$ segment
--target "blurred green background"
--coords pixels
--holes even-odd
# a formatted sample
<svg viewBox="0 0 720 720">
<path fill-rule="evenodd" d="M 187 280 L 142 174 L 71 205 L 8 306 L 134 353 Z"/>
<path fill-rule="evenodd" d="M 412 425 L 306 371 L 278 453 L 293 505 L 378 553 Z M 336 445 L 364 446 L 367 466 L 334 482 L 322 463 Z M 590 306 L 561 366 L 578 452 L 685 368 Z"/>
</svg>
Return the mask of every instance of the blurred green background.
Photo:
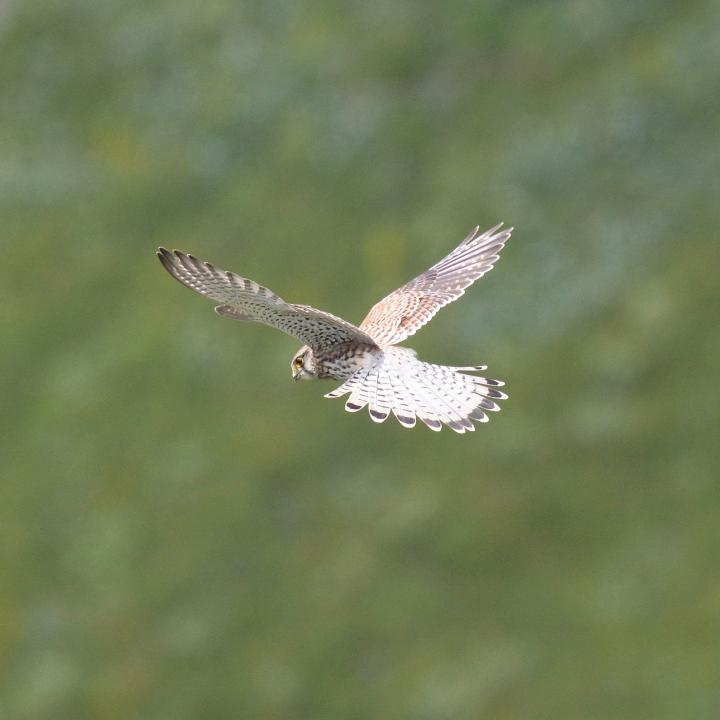
<svg viewBox="0 0 720 720">
<path fill-rule="evenodd" d="M 720 218 L 720 4 L 711 1 L 535 2 L 279 1 L 6 0 L 0 6 L 1 428 L 0 539 L 0 718 L 16 720 L 212 718 L 442 720 L 557 718 L 659 720 L 720 717 L 720 293 L 717 234 Z M 496 269 L 410 342 L 426 360 L 453 364 L 486 363 L 511 393 L 503 411 L 470 437 L 375 423 L 321 397 L 333 384 L 291 382 L 289 362 L 299 343 L 267 328 L 229 322 L 167 276 L 153 255 L 156 245 L 178 247 L 266 284 L 290 301 L 309 303 L 358 322 L 374 302 L 451 250 L 476 223 L 487 229 L 501 220 L 517 228 Z"/>
</svg>

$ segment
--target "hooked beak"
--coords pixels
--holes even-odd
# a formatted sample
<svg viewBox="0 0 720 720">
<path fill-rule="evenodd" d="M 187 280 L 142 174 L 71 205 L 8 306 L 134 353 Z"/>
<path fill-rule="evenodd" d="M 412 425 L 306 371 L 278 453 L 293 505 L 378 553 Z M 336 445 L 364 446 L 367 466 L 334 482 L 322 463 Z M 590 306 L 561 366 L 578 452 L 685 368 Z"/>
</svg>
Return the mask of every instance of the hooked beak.
<svg viewBox="0 0 720 720">
<path fill-rule="evenodd" d="M 292 377 L 294 381 L 297 381 L 299 377 L 300 373 L 299 369 L 298 371 L 294 372 L 293 371 Z"/>
</svg>

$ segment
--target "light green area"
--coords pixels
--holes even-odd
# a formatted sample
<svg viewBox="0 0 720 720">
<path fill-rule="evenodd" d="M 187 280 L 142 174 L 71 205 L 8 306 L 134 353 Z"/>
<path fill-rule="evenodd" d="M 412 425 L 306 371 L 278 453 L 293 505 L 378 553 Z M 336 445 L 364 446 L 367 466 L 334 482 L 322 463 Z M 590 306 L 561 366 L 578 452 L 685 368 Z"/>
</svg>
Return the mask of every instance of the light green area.
<svg viewBox="0 0 720 720">
<path fill-rule="evenodd" d="M 557 2 L 260 1 L 8 0 L 0 5 L 0 398 L 0 718 L 4 720 L 327 719 L 438 720 L 702 720 L 720 717 L 720 23 L 717 1 Z M 488 228 L 501 220 L 517 228 L 496 269 L 409 343 L 428 360 L 453 364 L 487 363 L 511 394 L 500 414 L 470 437 L 374 424 L 321 397 L 333 384 L 291 383 L 289 362 L 299 343 L 266 328 L 218 319 L 209 303 L 170 280 L 153 255 L 157 244 L 178 247 L 266 284 L 287 300 L 310 303 L 358 322 L 375 301 L 452 249 L 476 223 Z"/>
</svg>

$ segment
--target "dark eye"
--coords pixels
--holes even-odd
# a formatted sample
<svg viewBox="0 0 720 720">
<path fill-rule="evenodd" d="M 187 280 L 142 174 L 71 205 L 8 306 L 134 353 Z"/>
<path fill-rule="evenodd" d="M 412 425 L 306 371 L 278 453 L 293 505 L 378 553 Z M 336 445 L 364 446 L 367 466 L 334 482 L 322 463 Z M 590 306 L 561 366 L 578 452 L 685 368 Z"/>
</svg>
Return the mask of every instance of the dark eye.
<svg viewBox="0 0 720 720">
<path fill-rule="evenodd" d="M 303 365 L 303 358 L 301 357 L 297 357 L 294 363 L 297 368 L 301 368 Z"/>
</svg>

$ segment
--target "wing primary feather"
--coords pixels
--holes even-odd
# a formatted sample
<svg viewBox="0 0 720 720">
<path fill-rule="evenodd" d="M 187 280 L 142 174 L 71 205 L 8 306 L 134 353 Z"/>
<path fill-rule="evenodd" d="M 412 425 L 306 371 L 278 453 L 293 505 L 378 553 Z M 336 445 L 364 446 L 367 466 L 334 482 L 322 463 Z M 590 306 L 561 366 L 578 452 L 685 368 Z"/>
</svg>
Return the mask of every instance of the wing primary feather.
<svg viewBox="0 0 720 720">
<path fill-rule="evenodd" d="M 368 333 L 379 343 L 385 346 L 398 343 L 412 335 L 431 319 L 441 308 L 462 296 L 466 288 L 493 268 L 499 257 L 500 252 L 510 237 L 513 228 L 502 229 L 502 223 L 479 235 L 479 227 L 475 228 L 454 250 L 430 268 L 384 298 L 373 307 L 360 325 L 360 329 Z"/>
<path fill-rule="evenodd" d="M 165 270 L 179 282 L 199 294 L 217 301 L 218 314 L 237 319 L 249 320 L 265 324 L 288 333 L 316 350 L 344 343 L 359 342 L 371 347 L 377 347 L 372 337 L 355 326 L 332 314 L 307 306 L 298 307 L 288 303 L 267 288 L 254 281 L 221 269 L 208 262 L 203 262 L 193 255 L 177 250 L 170 251 L 160 246 L 156 253 Z"/>
</svg>

